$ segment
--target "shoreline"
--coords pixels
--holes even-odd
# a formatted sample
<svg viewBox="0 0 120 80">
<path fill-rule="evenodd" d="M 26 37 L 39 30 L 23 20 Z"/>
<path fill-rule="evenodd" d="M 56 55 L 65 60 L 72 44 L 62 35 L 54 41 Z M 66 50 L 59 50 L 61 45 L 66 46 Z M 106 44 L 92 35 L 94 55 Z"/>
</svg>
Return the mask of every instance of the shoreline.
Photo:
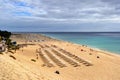
<svg viewBox="0 0 120 80">
<path fill-rule="evenodd" d="M 60 39 L 54 37 L 41 33 L 24 33 L 26 32 L 22 33 L 21 32 L 19 33 L 15 33 L 16 34 L 34 34 L 38 35 L 49 38 L 50 39 L 57 41 L 65 42 L 69 43 L 80 46 L 83 46 L 82 44 L 78 44 L 73 42 Z M 89 45 L 84 45 L 84 46 L 88 46 L 87 47 L 96 51 L 101 52 L 108 55 L 115 56 L 119 56 L 120 58 L 120 54 L 118 53 L 112 52 L 98 48 L 93 47 Z M 13 33 L 13 34 L 14 34 L 14 33 Z"/>
<path fill-rule="evenodd" d="M 115 56 L 119 56 L 120 58 L 120 54 L 118 53 L 112 52 L 105 50 L 97 48 L 92 47 L 92 46 L 87 45 L 83 45 L 86 46 L 91 49 L 95 49 L 93 50 L 104 53 L 108 55 Z M 67 41 L 60 39 L 58 39 L 54 37 L 49 36 L 44 34 L 40 34 L 40 35 L 53 39 L 64 42 L 67 42 L 75 45 L 82 46 L 82 44 L 78 44 L 73 42 Z"/>
</svg>

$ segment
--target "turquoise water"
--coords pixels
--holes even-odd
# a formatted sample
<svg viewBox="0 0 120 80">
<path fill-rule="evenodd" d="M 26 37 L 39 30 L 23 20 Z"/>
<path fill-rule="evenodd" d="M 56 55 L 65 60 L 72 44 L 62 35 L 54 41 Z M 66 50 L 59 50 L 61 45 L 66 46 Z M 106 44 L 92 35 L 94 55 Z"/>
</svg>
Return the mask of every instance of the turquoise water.
<svg viewBox="0 0 120 80">
<path fill-rule="evenodd" d="M 86 32 L 88 33 L 83 32 L 85 33 L 81 32 L 83 33 L 79 32 L 54 32 L 50 33 L 41 33 L 46 35 L 54 38 L 63 40 L 79 44 L 87 45 L 91 47 L 100 49 L 105 50 L 111 52 L 117 53 L 120 54 L 120 33 L 116 32 L 116 33 L 111 32 L 113 33 L 108 32 L 110 33 L 104 32 L 98 32 L 100 33 L 96 32 L 98 33 L 94 32 L 88 32 L 90 33 Z"/>
</svg>

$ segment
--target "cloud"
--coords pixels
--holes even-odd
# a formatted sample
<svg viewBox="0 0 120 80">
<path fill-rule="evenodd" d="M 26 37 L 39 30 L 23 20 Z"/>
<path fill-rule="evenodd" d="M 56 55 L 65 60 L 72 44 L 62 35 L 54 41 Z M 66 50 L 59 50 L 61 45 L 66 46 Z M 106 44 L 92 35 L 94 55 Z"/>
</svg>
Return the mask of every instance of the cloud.
<svg viewBox="0 0 120 80">
<path fill-rule="evenodd" d="M 71 20 L 75 19 L 77 20 L 80 19 L 78 20 L 90 19 L 91 21 L 91 18 L 96 20 L 97 19 L 101 19 L 101 18 L 106 20 L 106 18 L 108 19 L 112 17 L 113 19 L 117 17 L 118 19 L 119 14 L 116 13 L 120 11 L 116 11 L 115 7 L 108 4 L 107 1 L 108 0 L 103 1 L 97 0 L 96 1 L 92 0 L 73 0 L 75 1 L 71 0 L 51 0 L 53 1 L 47 0 L 17 0 L 18 1 L 14 0 L 1 0 L 1 4 L 0 8 L 1 8 L 0 12 L 4 11 L 4 13 L 9 14 L 12 16 L 14 16 L 14 12 L 15 13 L 20 12 L 29 13 L 28 16 L 31 14 L 32 16 L 29 17 L 49 18 L 47 19 L 51 18 L 52 19 L 54 18 L 59 21 L 59 19 L 63 19 L 64 20 L 68 19 L 68 21 Z M 23 15 L 26 16 L 28 15 Z M 19 17 L 19 13 L 18 14 Z M 21 14 L 20 15 L 21 17 Z"/>
<path fill-rule="evenodd" d="M 118 0 L 0 0 L 0 19 L 2 22 L 0 22 L 0 26 L 6 25 L 7 26 L 11 25 L 11 26 L 18 26 L 16 25 L 18 24 L 10 25 L 14 23 L 24 24 L 26 24 L 22 26 L 30 26 L 30 24 L 31 23 L 32 23 L 31 25 L 35 25 L 35 23 L 37 27 L 38 26 L 41 24 L 45 26 L 48 26 L 49 23 L 51 26 L 60 24 L 63 26 L 67 24 L 68 25 L 82 24 L 89 23 L 89 24 L 93 23 L 97 24 L 102 23 L 106 24 L 107 23 L 111 23 L 115 24 L 120 23 L 120 5 L 119 7 L 120 1 Z M 6 23 L 4 23 L 5 20 Z"/>
</svg>

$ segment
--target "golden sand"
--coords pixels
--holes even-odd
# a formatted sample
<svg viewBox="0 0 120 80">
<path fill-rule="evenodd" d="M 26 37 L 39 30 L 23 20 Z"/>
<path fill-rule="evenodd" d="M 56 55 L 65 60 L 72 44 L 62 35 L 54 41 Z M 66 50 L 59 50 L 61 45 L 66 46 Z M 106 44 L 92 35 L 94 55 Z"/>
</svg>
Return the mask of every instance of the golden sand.
<svg viewBox="0 0 120 80">
<path fill-rule="evenodd" d="M 10 53 L 4 53 L 4 55 L 0 55 L 0 80 L 120 80 L 120 56 L 116 54 L 108 53 L 110 52 L 100 51 L 96 50 L 83 45 L 79 45 L 68 42 L 57 40 L 40 35 L 36 34 L 22 34 L 20 35 L 13 35 L 11 38 L 16 41 L 20 44 L 24 44 L 23 48 L 20 48 L 20 50 L 17 50 L 14 54 Z M 9 56 L 10 55 L 15 56 L 16 60 Z"/>
</svg>

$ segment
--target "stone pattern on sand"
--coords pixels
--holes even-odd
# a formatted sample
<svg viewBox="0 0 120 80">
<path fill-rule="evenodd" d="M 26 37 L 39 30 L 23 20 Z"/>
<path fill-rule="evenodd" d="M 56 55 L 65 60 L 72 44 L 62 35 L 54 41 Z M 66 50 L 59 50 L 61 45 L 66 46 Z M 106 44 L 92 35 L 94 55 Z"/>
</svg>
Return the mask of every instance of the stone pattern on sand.
<svg viewBox="0 0 120 80">
<path fill-rule="evenodd" d="M 52 64 L 52 66 L 47 66 L 51 63 L 48 62 L 52 62 L 51 61 L 57 65 L 58 66 L 62 68 L 62 67 L 66 67 L 69 65 L 66 65 L 69 64 L 70 66 L 77 67 L 81 65 L 81 63 L 86 66 L 92 66 L 93 64 L 88 62 L 88 61 L 85 60 L 67 51 L 63 49 L 58 47 L 59 46 L 53 45 L 41 44 L 39 45 L 40 47 L 37 51 L 37 53 L 41 56 L 39 57 L 44 58 L 44 56 L 49 56 L 45 58 L 47 59 L 42 61 L 45 62 L 43 63 L 47 65 L 44 65 L 48 67 L 52 67 L 56 66 Z M 43 53 L 44 50 L 44 55 Z M 63 63 L 68 63 L 66 64 Z"/>
</svg>

